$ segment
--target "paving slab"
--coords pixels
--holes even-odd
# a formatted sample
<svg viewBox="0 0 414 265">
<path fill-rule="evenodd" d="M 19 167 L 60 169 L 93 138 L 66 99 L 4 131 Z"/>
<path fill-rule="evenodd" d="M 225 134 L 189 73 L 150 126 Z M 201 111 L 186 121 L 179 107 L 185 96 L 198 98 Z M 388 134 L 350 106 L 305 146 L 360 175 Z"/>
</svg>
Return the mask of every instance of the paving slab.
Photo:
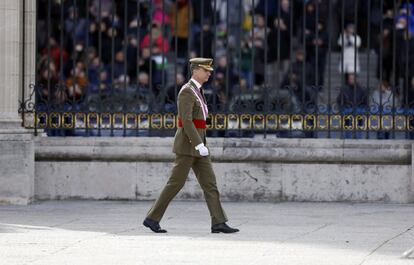
<svg viewBox="0 0 414 265">
<path fill-rule="evenodd" d="M 35 265 L 112 264 L 129 265 L 190 264 L 201 265 L 214 264 L 237 265 L 241 264 L 334 265 L 381 265 L 414 264 L 414 257 L 401 258 L 402 252 L 414 246 L 414 204 L 361 204 L 339 203 L 223 203 L 230 220 L 229 224 L 240 229 L 240 234 L 211 234 L 208 210 L 204 202 L 173 201 L 160 225 L 168 230 L 168 234 L 154 234 L 140 224 L 152 203 L 148 201 L 133 202 L 127 201 L 46 201 L 32 204 L 28 206 L 0 206 L 0 265 L 31 264 Z"/>
</svg>

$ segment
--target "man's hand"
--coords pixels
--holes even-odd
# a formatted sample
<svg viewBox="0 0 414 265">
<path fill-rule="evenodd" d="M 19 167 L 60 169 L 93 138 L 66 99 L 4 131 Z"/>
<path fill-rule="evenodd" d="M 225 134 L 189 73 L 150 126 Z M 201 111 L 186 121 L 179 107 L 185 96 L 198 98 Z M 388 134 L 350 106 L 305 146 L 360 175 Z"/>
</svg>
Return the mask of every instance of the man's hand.
<svg viewBox="0 0 414 265">
<path fill-rule="evenodd" d="M 198 151 L 200 152 L 198 153 L 202 156 L 208 156 L 209 154 L 208 148 L 202 143 L 198 145 L 194 148 Z"/>
</svg>

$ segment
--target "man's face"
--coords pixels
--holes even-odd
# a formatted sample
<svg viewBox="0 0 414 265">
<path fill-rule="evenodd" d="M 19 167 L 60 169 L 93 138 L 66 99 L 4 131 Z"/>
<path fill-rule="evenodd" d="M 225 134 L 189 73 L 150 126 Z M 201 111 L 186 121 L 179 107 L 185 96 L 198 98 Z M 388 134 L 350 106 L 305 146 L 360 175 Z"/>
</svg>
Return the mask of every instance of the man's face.
<svg viewBox="0 0 414 265">
<path fill-rule="evenodd" d="M 304 54 L 302 52 L 298 52 L 297 54 L 296 52 L 296 60 L 301 62 L 304 61 Z"/>
<path fill-rule="evenodd" d="M 354 85 L 355 83 L 355 75 L 353 74 L 349 74 L 348 79 L 348 84 L 350 85 Z"/>
<path fill-rule="evenodd" d="M 224 85 L 225 83 L 225 76 L 221 73 L 217 73 L 215 77 L 216 81 L 217 79 L 217 84 L 220 85 Z"/>
<path fill-rule="evenodd" d="M 381 84 L 380 87 L 380 91 L 383 92 L 387 91 L 387 86 L 385 84 Z"/>
<path fill-rule="evenodd" d="M 183 84 L 185 81 L 184 76 L 180 73 L 178 73 L 176 77 L 176 80 L 177 84 Z"/>
<path fill-rule="evenodd" d="M 346 29 L 347 34 L 351 35 L 355 33 L 355 29 L 353 25 L 348 25 Z"/>
<path fill-rule="evenodd" d="M 193 70 L 193 74 L 196 79 L 204 83 L 205 82 L 207 82 L 211 74 L 211 72 L 200 67 Z"/>
<path fill-rule="evenodd" d="M 289 0 L 282 0 L 282 1 L 281 5 L 283 10 L 288 11 L 289 9 L 290 4 Z"/>
</svg>

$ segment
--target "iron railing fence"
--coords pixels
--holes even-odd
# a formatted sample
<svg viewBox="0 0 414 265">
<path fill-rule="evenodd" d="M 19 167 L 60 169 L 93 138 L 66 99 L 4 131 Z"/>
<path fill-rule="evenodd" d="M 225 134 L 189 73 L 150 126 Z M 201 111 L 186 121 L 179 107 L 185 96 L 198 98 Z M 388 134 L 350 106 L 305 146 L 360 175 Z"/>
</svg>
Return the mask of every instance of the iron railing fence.
<svg viewBox="0 0 414 265">
<path fill-rule="evenodd" d="M 177 125 L 176 108 L 176 96 L 181 86 L 189 78 L 188 59 L 194 57 L 214 57 L 214 72 L 211 79 L 205 86 L 210 112 L 208 122 L 209 134 L 219 136 L 249 137 L 259 134 L 282 137 L 343 138 L 412 138 L 414 130 L 414 1 L 403 0 L 204 0 L 37 0 L 37 81 L 32 85 L 30 98 L 22 99 L 20 110 L 26 127 L 43 130 L 50 136 L 80 135 L 85 136 L 108 136 L 172 135 Z"/>
</svg>

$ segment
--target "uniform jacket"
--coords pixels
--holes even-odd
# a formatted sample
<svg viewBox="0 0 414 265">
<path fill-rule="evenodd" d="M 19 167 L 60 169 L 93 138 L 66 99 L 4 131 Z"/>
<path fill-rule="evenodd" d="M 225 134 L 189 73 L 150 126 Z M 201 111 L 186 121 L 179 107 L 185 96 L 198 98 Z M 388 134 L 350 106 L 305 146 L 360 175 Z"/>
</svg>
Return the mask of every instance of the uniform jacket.
<svg viewBox="0 0 414 265">
<path fill-rule="evenodd" d="M 206 129 L 196 128 L 193 122 L 193 119 L 204 120 L 202 105 L 195 94 L 192 89 L 193 88 L 198 91 L 198 89 L 193 82 L 189 81 L 181 89 L 179 93 L 177 101 L 178 111 L 178 118 L 182 120 L 182 126 L 181 128 L 177 126 L 178 128 L 175 135 L 173 148 L 173 152 L 177 154 L 193 156 L 197 157 L 201 157 L 198 151 L 194 149 L 198 144 L 203 143 L 206 145 Z M 204 100 L 206 103 L 204 95 L 201 100 Z"/>
</svg>

